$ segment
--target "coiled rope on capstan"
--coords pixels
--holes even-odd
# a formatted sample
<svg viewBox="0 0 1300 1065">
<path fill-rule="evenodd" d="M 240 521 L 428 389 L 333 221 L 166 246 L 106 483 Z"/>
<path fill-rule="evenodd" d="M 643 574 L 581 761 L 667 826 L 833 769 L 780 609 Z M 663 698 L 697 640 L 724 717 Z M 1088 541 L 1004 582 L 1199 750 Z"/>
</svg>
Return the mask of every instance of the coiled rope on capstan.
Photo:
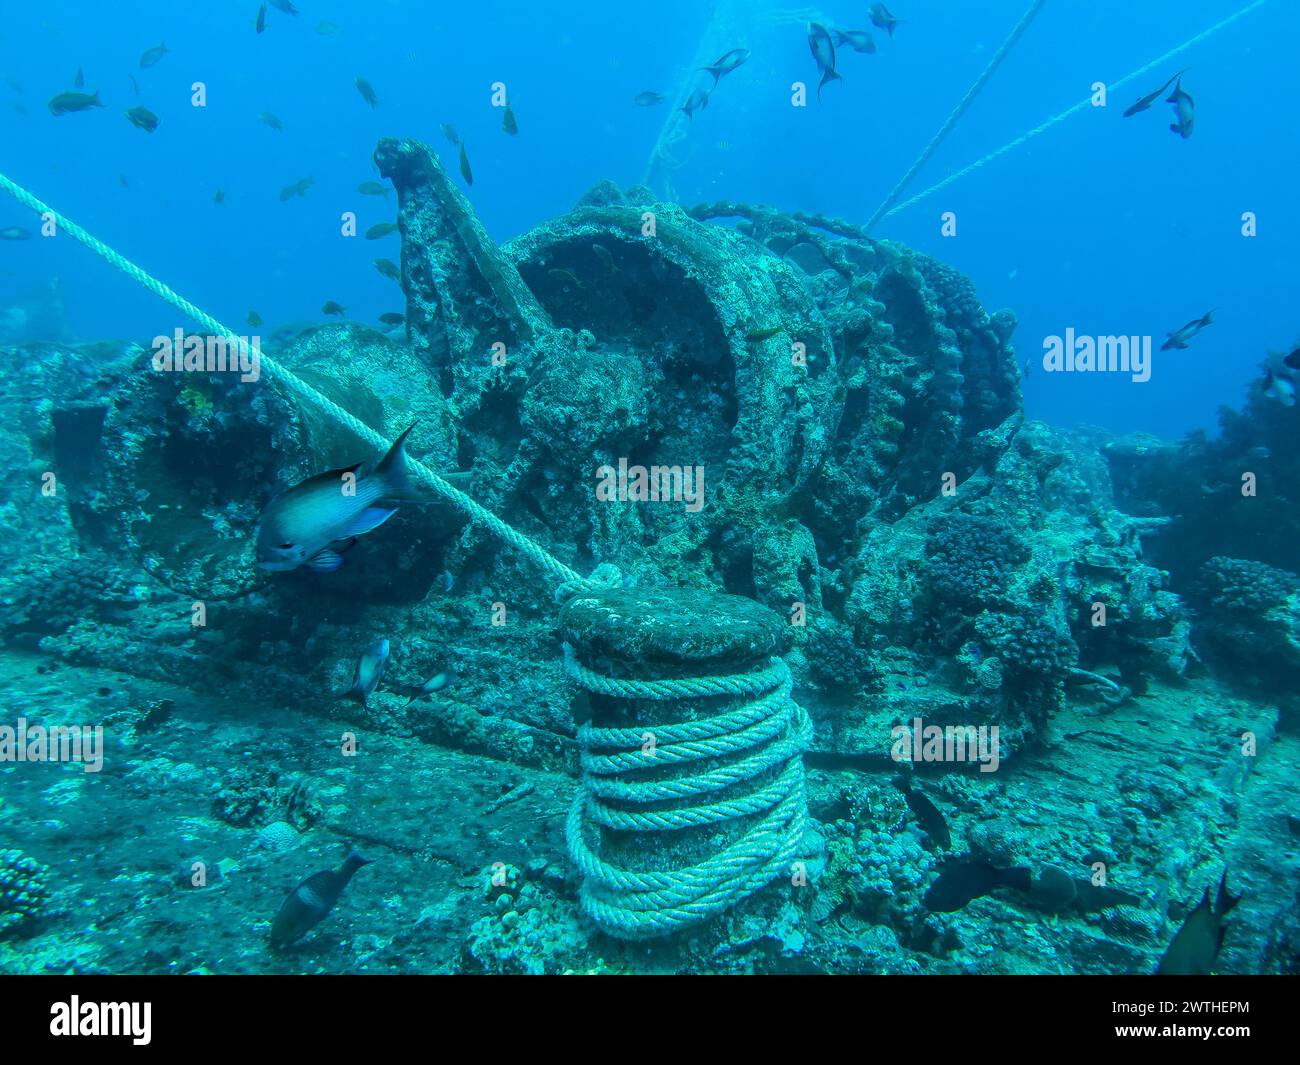
<svg viewBox="0 0 1300 1065">
<path fill-rule="evenodd" d="M 735 708 L 705 719 L 657 726 L 614 728 L 581 727 L 582 781 L 565 826 L 570 855 L 582 874 L 581 905 L 601 928 L 621 939 L 655 938 L 724 912 L 740 899 L 788 873 L 794 860 L 806 856 L 807 811 L 802 756 L 812 734 L 806 712 L 791 698 L 792 677 L 783 660 L 774 656 L 750 672 L 719 676 L 638 680 L 611 679 L 584 666 L 566 645 L 565 661 L 568 674 L 586 690 L 613 698 L 665 701 L 723 695 L 747 699 Z M 716 824 L 761 815 L 761 819 L 725 848 L 686 868 L 637 872 L 616 867 L 598 854 L 587 837 L 589 824 L 624 832 L 664 832 Z M 635 779 L 637 772 L 707 761 L 700 771 L 658 780 Z M 748 792 L 729 795 L 728 790 L 768 774 L 775 774 Z M 653 748 L 644 745 L 647 732 L 655 738 Z"/>
<path fill-rule="evenodd" d="M 617 569 L 609 564 L 600 565 L 589 579 L 584 577 L 441 477 L 424 463 L 409 456 L 407 462 L 415 478 L 458 509 L 465 516 L 523 554 L 560 581 L 557 594 L 567 595 L 614 586 L 620 581 Z M 239 335 L 58 212 L 0 172 L 0 187 L 29 209 L 54 219 L 58 227 L 147 289 L 182 312 L 208 332 L 239 343 Z M 264 353 L 260 353 L 260 366 L 275 383 L 347 429 L 382 453 L 391 444 L 380 434 Z"/>
<path fill-rule="evenodd" d="M 882 217 L 891 217 L 917 204 L 1073 116 L 1092 106 L 1092 95 L 1024 133 L 1007 143 L 946 177 L 932 186 L 902 202 L 889 208 L 889 204 L 900 191 L 905 182 L 900 183 L 872 217 L 867 229 Z M 1270 0 L 1254 0 L 1244 7 L 1107 86 L 1108 93 L 1120 89 L 1181 54 L 1261 7 Z"/>
</svg>

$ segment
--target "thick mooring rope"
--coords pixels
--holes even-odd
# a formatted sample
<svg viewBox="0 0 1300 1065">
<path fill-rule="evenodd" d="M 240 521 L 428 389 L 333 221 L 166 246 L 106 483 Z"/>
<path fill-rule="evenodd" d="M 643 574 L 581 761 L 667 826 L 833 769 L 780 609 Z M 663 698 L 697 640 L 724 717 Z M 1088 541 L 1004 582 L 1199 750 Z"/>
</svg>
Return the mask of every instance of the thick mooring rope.
<svg viewBox="0 0 1300 1065">
<path fill-rule="evenodd" d="M 513 547 L 559 581 L 559 594 L 566 595 L 612 586 L 618 581 L 617 571 L 607 565 L 599 567 L 591 578 L 585 578 L 452 485 L 423 463 L 408 456 L 408 466 L 417 479 L 466 515 L 470 520 Z M 54 219 L 58 229 L 73 237 L 144 287 L 175 307 L 208 332 L 238 343 L 239 335 L 52 208 L 1 173 L 0 186 L 21 203 L 39 214 Z M 382 453 L 391 444 L 382 435 L 296 376 L 265 353 L 260 354 L 260 366 L 275 383 L 291 394 L 314 407 Z"/>
<path fill-rule="evenodd" d="M 793 862 L 804 855 L 807 819 L 802 756 L 812 733 L 806 713 L 791 697 L 791 676 L 783 660 L 775 657 L 751 672 L 722 676 L 653 680 L 624 680 L 602 676 L 583 665 L 566 646 L 566 668 L 575 681 L 591 692 L 615 698 L 663 701 L 723 695 L 746 698 L 739 707 L 702 720 L 635 728 L 595 728 L 588 724 L 581 729 L 583 779 L 565 826 L 570 854 L 584 877 L 580 900 L 586 912 L 607 933 L 623 939 L 650 939 L 717 915 L 778 877 L 789 875 Z M 589 838 L 588 824 L 625 832 L 665 832 L 762 815 L 761 819 L 730 845 L 693 866 L 668 870 L 634 871 L 616 867 L 596 853 Z M 658 780 L 635 779 L 638 772 L 707 761 L 700 771 Z M 739 795 L 725 794 L 729 788 L 768 775 L 770 779 Z M 654 748 L 644 746 L 647 732 L 654 736 Z"/>
<path fill-rule="evenodd" d="M 897 183 L 871 217 L 864 228 L 869 231 L 887 211 L 918 171 L 922 168 L 956 124 L 1044 5 L 1045 0 L 1033 0 L 1033 2 L 981 74 L 908 170 Z"/>
</svg>

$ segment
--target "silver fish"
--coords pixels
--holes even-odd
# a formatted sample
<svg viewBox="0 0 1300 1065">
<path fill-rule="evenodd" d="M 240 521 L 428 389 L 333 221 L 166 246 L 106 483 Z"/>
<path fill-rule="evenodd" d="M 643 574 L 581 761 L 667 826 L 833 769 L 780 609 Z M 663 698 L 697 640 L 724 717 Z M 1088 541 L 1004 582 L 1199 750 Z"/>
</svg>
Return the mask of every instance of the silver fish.
<svg viewBox="0 0 1300 1065">
<path fill-rule="evenodd" d="M 1290 378 L 1276 373 L 1270 368 L 1266 368 L 1264 380 L 1261 385 L 1263 395 L 1268 399 L 1288 407 L 1296 406 L 1296 386 Z"/>
<path fill-rule="evenodd" d="M 892 39 L 895 26 L 901 23 L 901 20 L 893 16 L 886 6 L 882 3 L 875 3 L 870 8 L 868 13 L 871 21 L 877 28 L 884 29 Z"/>
<path fill-rule="evenodd" d="M 258 567 L 272 571 L 288 571 L 304 565 L 319 572 L 332 572 L 342 566 L 342 553 L 360 536 L 376 529 L 396 513 L 396 500 L 410 499 L 413 493 L 406 469 L 405 442 L 414 425 L 401 434 L 384 457 L 371 469 L 359 464 L 318 474 L 283 492 L 269 503 L 262 515 L 257 542 Z"/>
<path fill-rule="evenodd" d="M 419 685 L 411 685 L 403 687 L 402 692 L 410 696 L 407 707 L 419 700 L 444 689 L 455 683 L 456 675 L 452 670 L 446 670 L 435 675 Z"/>
<path fill-rule="evenodd" d="M 877 51 L 875 43 L 869 31 L 863 30 L 843 30 L 836 28 L 832 28 L 835 46 L 839 47 L 847 44 L 855 52 L 865 54 L 872 54 Z"/>
<path fill-rule="evenodd" d="M 1174 106 L 1176 122 L 1170 125 L 1170 130 L 1180 135 L 1184 140 L 1191 136 L 1195 122 L 1193 98 L 1181 88 L 1181 79 L 1175 86 L 1173 93 L 1165 100 Z"/>
<path fill-rule="evenodd" d="M 696 88 L 692 92 L 683 106 L 680 110 L 688 115 L 693 121 L 693 115 L 695 111 L 705 108 L 708 104 L 709 95 L 707 91 L 701 88 Z"/>
<path fill-rule="evenodd" d="M 829 31 L 822 25 L 810 22 L 808 40 L 810 50 L 822 74 L 821 80 L 818 86 L 818 100 L 822 89 L 829 81 L 843 79 L 835 70 L 836 59 L 834 45 Z"/>
<path fill-rule="evenodd" d="M 700 69 L 713 73 L 715 89 L 722 76 L 732 72 L 747 61 L 751 54 L 748 49 L 738 48 L 730 51 L 723 55 L 711 65 Z"/>
<path fill-rule="evenodd" d="M 339 696 L 359 702 L 365 707 L 369 697 L 377 688 L 384 675 L 389 661 L 390 645 L 387 639 L 382 638 L 373 642 L 361 655 L 355 668 L 351 687 Z"/>
<path fill-rule="evenodd" d="M 1161 345 L 1161 350 L 1176 349 L 1180 350 L 1188 347 L 1188 342 L 1193 338 L 1203 329 L 1213 323 L 1212 312 L 1207 312 L 1202 318 L 1190 321 L 1179 329 L 1167 334 L 1168 339 Z"/>
</svg>

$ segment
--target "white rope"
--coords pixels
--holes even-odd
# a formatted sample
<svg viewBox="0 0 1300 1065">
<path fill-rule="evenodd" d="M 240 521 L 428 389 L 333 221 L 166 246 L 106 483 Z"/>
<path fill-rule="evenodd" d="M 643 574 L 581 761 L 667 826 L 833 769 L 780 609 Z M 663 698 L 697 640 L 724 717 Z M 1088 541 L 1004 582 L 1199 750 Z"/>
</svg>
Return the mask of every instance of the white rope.
<svg viewBox="0 0 1300 1065">
<path fill-rule="evenodd" d="M 926 199 L 957 181 L 1093 105 L 1090 97 L 1051 118 L 983 157 L 955 172 L 929 188 L 886 211 L 882 217 L 891 217 Z M 1193 47 L 1264 5 L 1270 0 L 1254 0 L 1248 5 L 1200 33 L 1107 86 L 1108 94 L 1122 88 Z"/>
<path fill-rule="evenodd" d="M 417 479 L 458 509 L 474 523 L 481 526 L 525 555 L 558 580 L 561 595 L 610 587 L 618 583 L 618 571 L 604 564 L 589 578 L 585 578 L 452 485 L 422 462 L 408 457 L 409 467 Z M 239 335 L 58 212 L 1 173 L 0 186 L 21 203 L 39 214 L 53 218 L 58 228 L 80 242 L 147 289 L 175 307 L 208 332 L 239 344 Z M 260 366 L 272 380 L 293 395 L 316 408 L 382 453 L 391 444 L 383 436 L 299 378 L 263 352 L 260 357 Z"/>
</svg>

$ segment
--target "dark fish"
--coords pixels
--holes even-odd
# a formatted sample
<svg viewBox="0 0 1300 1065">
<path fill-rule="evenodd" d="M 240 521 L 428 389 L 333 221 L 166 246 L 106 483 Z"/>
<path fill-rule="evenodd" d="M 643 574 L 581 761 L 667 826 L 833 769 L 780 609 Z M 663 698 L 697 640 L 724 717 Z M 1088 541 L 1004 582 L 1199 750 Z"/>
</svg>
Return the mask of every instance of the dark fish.
<svg viewBox="0 0 1300 1065">
<path fill-rule="evenodd" d="M 956 912 L 975 899 L 989 894 L 998 888 L 1005 887 L 1027 892 L 1031 889 L 1031 871 L 1025 867 L 999 868 L 982 861 L 960 860 L 946 862 L 938 878 L 925 894 L 923 904 L 932 912 Z"/>
<path fill-rule="evenodd" d="M 357 187 L 357 191 L 364 195 L 379 196 L 386 197 L 390 191 L 388 186 L 376 181 L 370 180 L 360 183 Z"/>
<path fill-rule="evenodd" d="M 693 121 L 693 114 L 697 111 L 707 107 L 710 93 L 702 88 L 697 88 L 692 91 L 685 104 L 679 109 L 688 115 Z"/>
<path fill-rule="evenodd" d="M 33 235 L 31 231 L 19 226 L 8 226 L 0 230 L 0 240 L 16 241 L 31 239 Z"/>
<path fill-rule="evenodd" d="M 809 23 L 808 41 L 811 53 L 822 75 L 818 88 L 818 100 L 822 89 L 829 81 L 843 79 L 835 70 L 836 60 L 834 46 L 831 36 L 825 27 L 816 23 Z"/>
<path fill-rule="evenodd" d="M 473 186 L 473 176 L 466 150 L 465 142 L 461 141 L 459 147 L 459 168 L 462 176 L 469 186 Z"/>
<path fill-rule="evenodd" d="M 440 130 L 445 138 L 453 145 L 456 146 L 460 144 L 460 138 L 454 127 L 446 123 L 440 124 Z"/>
<path fill-rule="evenodd" d="M 647 107 L 656 105 L 663 102 L 666 98 L 662 94 L 652 91 L 643 91 L 634 97 L 633 102 L 638 106 Z"/>
<path fill-rule="evenodd" d="M 1181 88 L 1181 80 L 1179 80 L 1173 92 L 1166 100 L 1174 106 L 1176 121 L 1169 127 L 1172 132 L 1178 133 L 1184 139 L 1188 139 L 1192 134 L 1195 121 L 1193 98 Z"/>
<path fill-rule="evenodd" d="M 932 801 L 922 793 L 913 789 L 909 780 L 901 778 L 895 782 L 903 794 L 908 807 L 916 818 L 918 824 L 932 842 L 938 847 L 951 849 L 951 837 L 949 828 L 942 814 Z"/>
<path fill-rule="evenodd" d="M 119 174 L 119 182 L 122 188 L 125 189 L 129 188 L 129 185 L 127 179 L 124 174 Z"/>
<path fill-rule="evenodd" d="M 262 112 L 259 117 L 263 124 L 276 131 L 283 132 L 283 125 L 281 121 L 275 114 L 268 112 Z"/>
<path fill-rule="evenodd" d="M 282 189 L 279 194 L 279 200 L 284 203 L 295 196 L 303 197 L 314 182 L 313 177 L 306 177 Z"/>
<path fill-rule="evenodd" d="M 838 47 L 848 45 L 850 49 L 857 53 L 872 54 L 876 52 L 876 46 L 870 32 L 865 30 L 843 30 L 832 27 L 831 32 L 834 39 L 834 45 Z"/>
<path fill-rule="evenodd" d="M 1163 956 L 1156 970 L 1157 975 L 1210 975 L 1226 934 L 1224 919 L 1243 896 L 1232 896 L 1227 890 L 1225 868 L 1215 900 L 1211 903 L 1210 886 L 1206 886 L 1200 903 L 1187 917 Z"/>
<path fill-rule="evenodd" d="M 715 88 L 723 76 L 732 72 L 745 63 L 752 53 L 748 49 L 738 48 L 727 52 L 711 65 L 701 68 L 713 74 Z"/>
<path fill-rule="evenodd" d="M 285 13 L 295 17 L 299 14 L 298 10 L 290 0 L 269 0 L 270 4 L 277 9 Z"/>
<path fill-rule="evenodd" d="M 759 343 L 775 336 L 784 330 L 784 326 L 779 324 L 778 325 L 762 328 L 752 330 L 746 334 L 746 341 L 750 343 Z"/>
<path fill-rule="evenodd" d="M 263 511 L 257 537 L 258 567 L 272 571 L 288 571 L 304 565 L 321 573 L 336 570 L 342 563 L 340 546 L 379 527 L 396 513 L 398 500 L 411 498 L 413 493 L 406 467 L 405 442 L 413 426 L 400 435 L 383 458 L 372 468 L 363 463 L 318 474 L 279 494 Z M 345 494 L 344 485 L 350 483 L 353 491 Z M 345 479 L 345 474 L 354 475 L 355 480 Z"/>
<path fill-rule="evenodd" d="M 250 327 L 255 328 L 259 327 L 263 324 L 263 320 L 256 310 L 250 310 L 247 319 L 247 323 Z"/>
<path fill-rule="evenodd" d="M 1186 68 L 1173 76 L 1157 90 L 1141 98 L 1132 105 L 1123 113 L 1123 117 L 1128 117 L 1146 110 L 1176 81 L 1186 72 Z"/>
<path fill-rule="evenodd" d="M 225 191 L 222 189 L 217 189 L 213 195 L 213 200 L 214 204 L 222 204 L 225 199 Z"/>
<path fill-rule="evenodd" d="M 1288 368 L 1300 370 L 1300 347 L 1293 350 L 1281 360 Z"/>
<path fill-rule="evenodd" d="M 401 278 L 400 268 L 390 260 L 385 258 L 379 258 L 373 261 L 375 266 L 381 275 L 392 280 L 400 282 Z"/>
<path fill-rule="evenodd" d="M 325 302 L 322 306 L 321 310 L 323 314 L 342 316 L 346 314 L 346 308 L 333 300 Z"/>
<path fill-rule="evenodd" d="M 380 239 L 398 231 L 398 227 L 395 223 L 387 222 L 378 223 L 368 228 L 365 233 L 365 238 L 368 240 Z"/>
<path fill-rule="evenodd" d="M 65 92 L 54 96 L 48 103 L 48 109 L 52 115 L 59 116 L 69 113 L 84 111 L 94 108 L 104 106 L 99 97 L 99 93 L 89 94 L 77 92 Z"/>
<path fill-rule="evenodd" d="M 266 24 L 266 4 L 262 3 L 259 8 L 255 24 L 256 33 L 260 34 L 264 31 Z"/>
<path fill-rule="evenodd" d="M 84 87 L 85 83 L 84 74 L 82 68 L 78 66 L 74 79 L 74 87 L 80 89 Z"/>
<path fill-rule="evenodd" d="M 454 672 L 449 670 L 438 673 L 420 685 L 405 686 L 401 689 L 403 693 L 411 696 L 406 706 L 407 708 L 415 702 L 452 685 L 456 679 Z"/>
<path fill-rule="evenodd" d="M 145 107 L 137 106 L 124 113 L 129 121 L 137 127 L 151 133 L 159 127 L 159 118 Z"/>
<path fill-rule="evenodd" d="M 140 95 L 140 90 L 138 82 L 133 75 L 127 75 L 132 85 L 133 89 L 135 95 Z"/>
<path fill-rule="evenodd" d="M 333 908 L 355 873 L 371 861 L 353 850 L 338 869 L 320 871 L 306 878 L 288 895 L 273 921 L 270 936 L 271 945 L 278 948 L 290 946 L 323 920 Z"/>
<path fill-rule="evenodd" d="M 1076 902 L 1078 893 L 1075 879 L 1059 867 L 1047 865 L 1033 878 L 1029 894 L 1035 903 L 1055 913 L 1061 913 Z"/>
<path fill-rule="evenodd" d="M 895 18 L 883 3 L 875 3 L 870 8 L 868 14 L 873 25 L 886 31 L 891 38 L 896 25 L 900 24 L 902 20 Z"/>
<path fill-rule="evenodd" d="M 405 321 L 405 315 L 398 312 L 387 312 L 380 315 L 378 319 L 381 323 L 391 326 L 402 325 Z"/>
<path fill-rule="evenodd" d="M 1179 329 L 1167 334 L 1168 339 L 1161 345 L 1161 350 L 1176 349 L 1186 349 L 1189 341 L 1195 337 L 1201 330 L 1213 323 L 1212 312 L 1207 312 L 1202 318 L 1191 321 Z"/>
<path fill-rule="evenodd" d="M 509 135 L 513 136 L 518 134 L 518 125 L 510 105 L 507 104 L 504 110 L 503 121 L 503 131 Z"/>
<path fill-rule="evenodd" d="M 372 643 L 360 656 L 356 665 L 351 686 L 338 697 L 360 702 L 365 708 L 369 697 L 377 688 L 387 668 L 390 654 L 390 645 L 388 639 L 380 638 Z"/>
<path fill-rule="evenodd" d="M 356 86 L 363 99 L 372 109 L 377 107 L 378 103 L 377 97 L 373 88 L 364 78 L 358 76 L 355 81 Z"/>
<path fill-rule="evenodd" d="M 145 51 L 140 58 L 139 65 L 142 68 L 149 68 L 158 63 L 169 51 L 163 43 Z"/>
</svg>

